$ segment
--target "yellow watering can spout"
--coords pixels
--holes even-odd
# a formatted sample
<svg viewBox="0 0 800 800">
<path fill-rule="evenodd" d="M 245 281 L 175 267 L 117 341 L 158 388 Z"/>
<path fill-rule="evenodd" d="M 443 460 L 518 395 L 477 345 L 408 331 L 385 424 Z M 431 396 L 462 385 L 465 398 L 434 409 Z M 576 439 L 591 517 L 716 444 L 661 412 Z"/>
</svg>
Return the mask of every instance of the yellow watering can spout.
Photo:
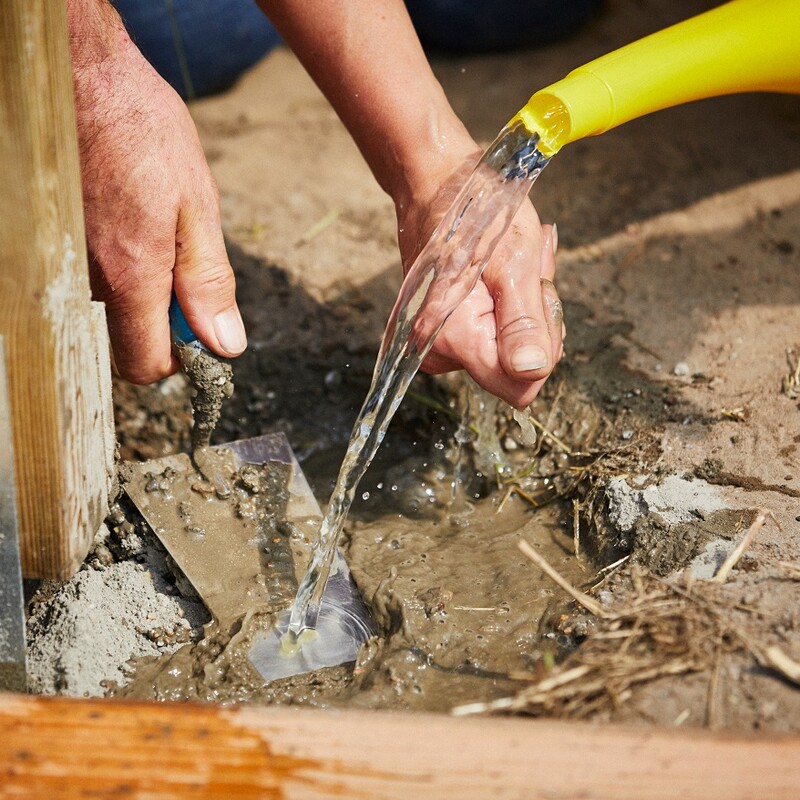
<svg viewBox="0 0 800 800">
<path fill-rule="evenodd" d="M 723 5 L 616 50 L 571 72 L 563 79 L 537 92 L 513 119 L 512 124 L 521 121 L 529 131 L 540 135 L 539 150 L 550 157 L 566 144 L 588 136 L 600 134 L 623 123 L 652 112 L 697 99 L 740 92 L 761 91 L 800 93 L 800 0 L 734 0 Z"/>
</svg>

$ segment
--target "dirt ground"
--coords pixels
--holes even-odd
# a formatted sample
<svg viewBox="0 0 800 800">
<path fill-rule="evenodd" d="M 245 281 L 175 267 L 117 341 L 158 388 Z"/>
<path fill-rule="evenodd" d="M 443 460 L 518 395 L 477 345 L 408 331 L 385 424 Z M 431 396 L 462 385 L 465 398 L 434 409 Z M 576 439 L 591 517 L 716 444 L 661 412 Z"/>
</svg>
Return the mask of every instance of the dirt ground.
<svg viewBox="0 0 800 800">
<path fill-rule="evenodd" d="M 496 490 L 485 480 L 470 486 L 481 515 L 494 514 L 506 490 L 512 533 L 498 533 L 493 522 L 470 533 L 510 566 L 474 580 L 468 603 L 452 587 L 471 582 L 475 560 L 458 561 L 466 546 L 446 517 L 448 498 L 431 497 L 454 471 L 459 381 L 417 379 L 362 487 L 348 530 L 347 551 L 355 579 L 384 622 L 381 653 L 366 653 L 354 676 L 302 680 L 239 696 L 269 702 L 347 703 L 444 709 L 516 696 L 519 711 L 661 724 L 784 730 L 800 728 L 800 689 L 770 666 L 767 649 L 800 662 L 800 242 L 800 101 L 796 97 L 749 95 L 709 100 L 660 113 L 564 149 L 539 179 L 532 195 L 542 220 L 558 222 L 560 245 L 556 284 L 566 307 L 566 356 L 532 413 L 554 435 L 532 452 L 521 447 L 511 425 L 497 439 L 514 467 L 533 463 L 532 474 Z M 216 441 L 285 430 L 321 505 L 327 500 L 355 413 L 365 394 L 380 334 L 401 278 L 393 212 L 332 110 L 289 52 L 281 49 L 265 59 L 227 93 L 194 103 L 191 110 L 220 188 L 225 231 L 251 347 L 235 366 L 236 392 L 223 413 Z M 450 100 L 478 140 L 485 145 L 533 91 L 595 56 L 714 4 L 692 1 L 617 0 L 572 39 L 543 49 L 488 56 L 431 58 Z M 150 389 L 116 384 L 118 434 L 122 459 L 155 458 L 188 447 L 189 411 L 187 382 L 178 376 Z M 551 583 L 516 551 L 518 538 L 533 539 L 571 583 L 589 588 L 604 610 L 598 617 L 564 606 Z M 175 586 L 166 588 L 185 621 L 163 640 L 163 625 L 141 622 L 161 654 L 199 633 L 203 612 Z M 119 511 L 115 544 L 95 553 L 85 569 L 120 569 L 111 562 L 142 554 L 138 536 Z M 723 586 L 706 582 L 761 510 L 773 512 Z M 516 596 L 528 575 L 541 603 L 527 628 L 517 623 L 530 609 Z M 540 679 L 583 669 L 561 694 L 541 694 Z M 520 656 L 498 658 L 481 640 L 496 629 Z M 673 604 L 661 627 L 652 622 L 650 602 Z M 581 559 L 573 555 L 573 511 L 578 508 Z M 52 679 L 43 665 L 38 690 L 66 690 Z M 629 561 L 605 580 L 600 568 L 628 555 Z M 536 512 L 525 497 L 559 501 Z M 39 599 L 34 621 L 45 614 L 47 600 Z M 494 614 L 474 623 L 483 606 Z M 109 681 L 125 681 L 117 666 Z M 154 655 L 144 646 L 130 655 Z M 422 574 L 425 586 L 407 583 Z"/>
</svg>

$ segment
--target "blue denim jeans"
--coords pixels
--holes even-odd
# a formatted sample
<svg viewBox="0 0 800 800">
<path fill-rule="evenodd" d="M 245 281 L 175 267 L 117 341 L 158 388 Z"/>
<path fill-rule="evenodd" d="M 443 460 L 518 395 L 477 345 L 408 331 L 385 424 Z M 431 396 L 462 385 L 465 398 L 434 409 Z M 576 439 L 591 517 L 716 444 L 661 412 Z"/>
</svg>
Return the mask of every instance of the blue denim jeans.
<svg viewBox="0 0 800 800">
<path fill-rule="evenodd" d="M 280 43 L 280 36 L 252 0 L 113 0 L 133 39 L 153 66 L 184 98 L 209 94 L 229 87 L 242 72 Z M 406 0 L 407 7 L 422 41 L 427 46 L 458 52 L 474 52 L 534 46 L 554 40 L 573 31 L 600 6 L 602 0 Z"/>
<path fill-rule="evenodd" d="M 243 71 L 255 63 L 281 42 L 278 33 L 252 0 L 112 0 L 123 19 L 131 37 L 154 68 L 185 98 L 207 95 L 228 88 Z"/>
<path fill-rule="evenodd" d="M 600 7 L 602 0 L 405 0 L 407 8 L 423 44 L 451 52 L 471 52 L 502 51 L 519 48 L 540 46 L 556 40 L 574 31 Z"/>
</svg>

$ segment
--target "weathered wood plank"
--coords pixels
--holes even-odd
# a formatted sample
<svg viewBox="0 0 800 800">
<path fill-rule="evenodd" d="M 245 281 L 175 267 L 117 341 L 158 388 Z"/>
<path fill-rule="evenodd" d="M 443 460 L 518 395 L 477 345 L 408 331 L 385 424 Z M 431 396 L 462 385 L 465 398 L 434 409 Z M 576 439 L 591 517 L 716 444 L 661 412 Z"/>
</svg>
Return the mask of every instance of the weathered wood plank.
<svg viewBox="0 0 800 800">
<path fill-rule="evenodd" d="M 495 798 L 582 798 L 586 800 L 795 800 L 800 794 L 800 737 L 714 735 L 701 732 L 636 729 L 521 719 L 463 718 L 415 714 L 272 708 L 133 703 L 98 700 L 72 700 L 0 695 L 0 797 L 93 798 L 131 797 L 166 800 L 218 798 L 384 798 L 397 800 Z"/>
<path fill-rule="evenodd" d="M 80 564 L 105 513 L 113 465 L 113 426 L 110 416 L 110 381 L 107 367 L 108 345 L 102 309 L 92 307 L 87 271 L 74 110 L 64 3 L 45 0 L 5 0 L 0 18 L 0 254 L 0 331 L 6 339 L 23 571 L 29 577 L 66 577 Z"/>
</svg>

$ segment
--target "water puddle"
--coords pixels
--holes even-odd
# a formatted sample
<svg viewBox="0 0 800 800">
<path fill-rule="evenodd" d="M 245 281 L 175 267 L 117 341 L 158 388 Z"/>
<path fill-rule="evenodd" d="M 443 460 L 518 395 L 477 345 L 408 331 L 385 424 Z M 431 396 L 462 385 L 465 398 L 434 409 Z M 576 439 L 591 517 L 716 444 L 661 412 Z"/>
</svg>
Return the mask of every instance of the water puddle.
<svg viewBox="0 0 800 800">
<path fill-rule="evenodd" d="M 519 552 L 518 543 L 524 538 L 569 579 L 580 585 L 588 577 L 570 551 L 571 539 L 560 522 L 557 508 L 539 510 L 534 516 L 522 501 L 507 502 L 500 511 L 497 496 L 471 504 L 470 513 L 453 518 L 446 512 L 433 519 L 389 518 L 351 525 L 347 556 L 354 578 L 371 603 L 375 619 L 385 633 L 380 645 L 357 666 L 357 682 L 348 699 L 361 706 L 445 710 L 470 697 L 507 693 L 515 677 L 545 674 L 549 658 L 564 644 L 549 638 L 547 620 L 560 609 L 564 596 Z"/>
<path fill-rule="evenodd" d="M 357 663 L 280 677 L 266 683 L 251 665 L 250 653 L 274 615 L 251 611 L 233 628 L 209 625 L 201 642 L 184 646 L 172 655 L 138 662 L 132 682 L 116 691 L 121 696 L 165 700 L 197 699 L 219 702 L 278 703 L 442 711 L 463 703 L 487 701 L 514 693 L 521 679 L 544 675 L 568 644 L 550 635 L 551 621 L 564 609 L 565 596 L 520 553 L 517 543 L 524 538 L 571 582 L 579 585 L 591 576 L 572 555 L 572 539 L 555 505 L 531 512 L 530 505 L 515 497 L 502 504 L 499 492 L 480 499 L 460 499 L 461 512 L 454 515 L 447 501 L 453 476 L 445 464 L 423 465 L 411 462 L 399 465 L 409 477 L 403 485 L 389 484 L 372 494 L 373 503 L 360 504 L 349 523 L 342 549 L 360 591 L 370 606 L 379 632 L 360 652 Z M 430 487 L 442 502 L 409 512 Z M 393 504 L 379 496 L 392 494 Z"/>
</svg>

